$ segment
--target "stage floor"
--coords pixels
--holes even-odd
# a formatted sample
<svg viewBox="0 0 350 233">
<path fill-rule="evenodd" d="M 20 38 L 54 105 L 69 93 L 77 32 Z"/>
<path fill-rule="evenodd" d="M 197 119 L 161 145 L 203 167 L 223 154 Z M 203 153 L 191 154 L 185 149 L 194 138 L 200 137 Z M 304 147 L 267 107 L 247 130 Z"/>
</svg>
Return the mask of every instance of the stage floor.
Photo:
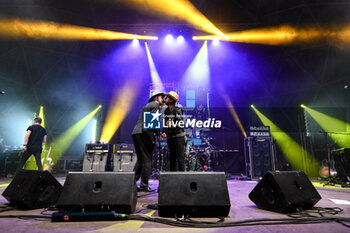
<svg viewBox="0 0 350 233">
<path fill-rule="evenodd" d="M 190 228 L 176 227 L 150 222 L 132 220 L 126 221 L 84 222 L 76 222 L 52 223 L 50 219 L 32 219 L 10 218 L 0 218 L 0 232 L 48 232 L 52 233 L 57 232 L 153 232 L 192 232 L 270 232 L 312 232 L 316 233 L 325 232 L 350 232 L 349 228 L 335 222 L 314 224 L 282 225 L 264 225 L 239 227 L 219 228 Z M 248 195 L 251 190 L 255 187 L 256 181 L 250 181 L 228 180 L 228 184 L 231 202 L 231 206 L 230 215 L 224 221 L 233 221 L 263 218 L 288 218 L 285 215 L 259 209 L 249 200 Z M 320 185 L 315 183 L 315 185 L 322 198 L 316 206 L 321 207 L 341 207 L 344 211 L 337 216 L 339 217 L 350 217 L 350 188 L 346 189 L 330 187 L 325 188 Z M 148 204 L 153 204 L 157 202 L 158 194 L 154 193 L 147 195 L 143 195 L 147 193 L 140 193 L 141 197 L 138 198 L 137 209 L 140 213 L 152 216 L 157 217 L 157 211 L 145 209 Z M 0 213 L 0 215 L 18 215 L 41 214 L 42 209 L 28 211 L 14 210 Z M 11 180 L 9 179 L 0 179 L 0 192 L 2 193 Z M 152 188 L 158 188 L 158 180 L 152 180 L 150 184 Z M 349 203 L 339 204 L 335 204 L 334 199 L 347 201 Z M 0 205 L 7 204 L 7 200 L 0 196 Z M 65 179 L 64 175 L 56 178 L 63 184 Z M 214 221 L 217 219 L 204 219 L 207 221 Z"/>
</svg>

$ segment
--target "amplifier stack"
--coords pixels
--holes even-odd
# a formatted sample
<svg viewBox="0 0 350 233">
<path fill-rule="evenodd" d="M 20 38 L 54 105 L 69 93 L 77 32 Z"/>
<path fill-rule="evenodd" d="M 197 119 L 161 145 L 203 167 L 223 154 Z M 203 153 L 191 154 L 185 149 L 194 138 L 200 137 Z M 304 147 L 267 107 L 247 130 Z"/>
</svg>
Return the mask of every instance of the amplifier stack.
<svg viewBox="0 0 350 233">
<path fill-rule="evenodd" d="M 112 165 L 113 144 L 86 144 L 86 148 L 84 157 L 83 162 L 83 167 L 82 171 L 111 171 Z"/>
<path fill-rule="evenodd" d="M 133 171 L 135 165 L 137 161 L 137 157 L 135 151 L 134 145 L 132 144 L 116 144 L 115 147 L 115 152 L 113 158 L 113 171 Z"/>
<path fill-rule="evenodd" d="M 136 163 L 137 158 L 133 144 L 115 144 L 117 145 L 109 144 L 86 144 L 85 154 L 83 161 L 83 167 L 82 171 L 104 172 L 105 171 L 132 171 Z"/>
</svg>

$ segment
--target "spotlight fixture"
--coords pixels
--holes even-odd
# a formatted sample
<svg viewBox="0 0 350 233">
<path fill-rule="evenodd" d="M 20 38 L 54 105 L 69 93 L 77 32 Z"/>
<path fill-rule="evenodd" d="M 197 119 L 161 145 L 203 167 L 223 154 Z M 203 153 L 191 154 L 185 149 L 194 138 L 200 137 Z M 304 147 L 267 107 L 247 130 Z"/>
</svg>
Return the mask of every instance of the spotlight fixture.
<svg viewBox="0 0 350 233">
<path fill-rule="evenodd" d="M 177 42 L 183 43 L 182 42 L 184 41 L 184 37 L 181 35 L 177 37 Z"/>
<path fill-rule="evenodd" d="M 256 108 L 255 107 L 253 104 L 249 106 L 252 108 Z"/>
<path fill-rule="evenodd" d="M 168 34 L 167 36 L 166 34 L 165 41 L 168 43 L 172 42 L 174 38 L 173 37 L 171 34 Z"/>
<path fill-rule="evenodd" d="M 139 40 L 135 38 L 135 39 L 132 40 L 132 45 L 135 47 L 139 45 Z"/>
<path fill-rule="evenodd" d="M 220 42 L 218 38 L 214 38 L 212 41 L 213 45 L 217 46 L 219 43 Z"/>
<path fill-rule="evenodd" d="M 303 108 L 307 107 L 306 106 L 302 104 L 300 106 Z"/>
</svg>

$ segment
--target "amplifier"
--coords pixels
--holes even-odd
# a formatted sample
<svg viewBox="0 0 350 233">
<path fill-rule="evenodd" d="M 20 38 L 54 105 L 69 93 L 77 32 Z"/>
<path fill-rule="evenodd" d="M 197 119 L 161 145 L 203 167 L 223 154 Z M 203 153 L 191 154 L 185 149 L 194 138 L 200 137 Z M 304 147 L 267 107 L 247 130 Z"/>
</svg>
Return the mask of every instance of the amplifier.
<svg viewBox="0 0 350 233">
<path fill-rule="evenodd" d="M 244 140 L 245 146 L 246 172 L 246 175 L 252 179 L 258 179 L 264 176 L 266 172 L 275 170 L 275 146 L 272 137 L 248 137 Z"/>
<path fill-rule="evenodd" d="M 134 145 L 132 144 L 116 144 L 115 147 L 115 153 L 113 156 L 113 171 L 117 172 L 118 171 L 133 171 L 135 165 L 137 161 L 137 157 L 135 151 Z"/>
<path fill-rule="evenodd" d="M 252 137 L 269 137 L 271 136 L 270 131 L 270 127 L 268 126 L 250 126 L 249 131 L 249 136 Z"/>
<path fill-rule="evenodd" d="M 10 150 L 12 151 L 7 151 L 2 155 L 0 160 L 1 162 L 1 168 L 0 172 L 1 172 L 3 176 L 13 176 L 19 164 L 19 162 L 21 155 L 24 152 L 21 150 Z"/>
<path fill-rule="evenodd" d="M 120 154 L 131 154 L 135 153 L 135 149 L 133 144 L 116 144 L 114 148 L 115 153 Z"/>
<path fill-rule="evenodd" d="M 86 144 L 86 148 L 85 152 L 88 153 L 113 153 L 113 145 L 111 144 Z"/>
<path fill-rule="evenodd" d="M 110 171 L 111 169 L 111 154 L 109 153 L 103 153 L 99 154 L 91 153 L 86 153 L 84 156 L 83 162 L 83 166 L 82 171 L 94 171 L 99 172 Z"/>
<path fill-rule="evenodd" d="M 346 182 L 349 182 L 350 180 L 350 148 L 340 148 L 342 149 L 332 150 L 332 153 L 334 161 L 335 169 L 337 172 L 337 177 Z"/>
</svg>

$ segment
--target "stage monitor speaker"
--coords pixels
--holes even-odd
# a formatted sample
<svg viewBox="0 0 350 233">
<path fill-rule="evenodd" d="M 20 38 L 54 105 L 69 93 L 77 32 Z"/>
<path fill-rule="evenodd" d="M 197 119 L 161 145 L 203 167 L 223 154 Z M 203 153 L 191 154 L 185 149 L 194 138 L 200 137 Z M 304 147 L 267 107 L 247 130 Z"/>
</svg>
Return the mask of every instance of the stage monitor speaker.
<svg viewBox="0 0 350 233">
<path fill-rule="evenodd" d="M 55 178 L 52 174 L 47 171 L 26 170 L 22 170 L 17 174 L 9 185 L 5 190 L 2 195 L 9 201 L 11 205 L 15 206 L 21 209 L 32 209 L 45 208 L 56 203 L 62 191 L 62 186 Z"/>
<path fill-rule="evenodd" d="M 184 216 L 199 217 L 223 217 L 228 216 L 231 207 L 228 189 L 227 186 L 226 177 L 224 172 L 161 172 L 159 179 L 159 193 L 158 200 L 159 216 L 164 217 Z"/>
<path fill-rule="evenodd" d="M 136 207 L 137 197 L 137 191 L 134 172 L 69 172 L 66 179 L 61 196 L 60 197 L 56 206 L 60 212 L 99 212 L 114 211 L 117 213 L 122 213 L 129 214 L 134 213 Z"/>
<path fill-rule="evenodd" d="M 296 211 L 311 209 L 321 198 L 321 197 L 308 178 L 303 171 L 286 171 L 282 172 L 268 172 L 250 193 L 249 197 L 258 207 L 276 212 L 285 213 L 298 212 Z"/>
</svg>

